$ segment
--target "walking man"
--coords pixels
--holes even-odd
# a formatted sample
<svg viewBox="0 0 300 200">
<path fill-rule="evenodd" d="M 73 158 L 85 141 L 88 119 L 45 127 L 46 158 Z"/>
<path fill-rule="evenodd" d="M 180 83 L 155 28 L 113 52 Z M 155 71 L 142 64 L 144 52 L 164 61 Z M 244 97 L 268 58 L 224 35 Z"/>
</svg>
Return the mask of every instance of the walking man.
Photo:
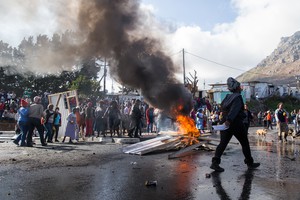
<svg viewBox="0 0 300 200">
<path fill-rule="evenodd" d="M 223 118 L 222 119 L 221 124 L 224 123 L 227 128 L 226 130 L 222 130 L 220 134 L 221 138 L 220 142 L 216 149 L 214 157 L 212 159 L 212 163 L 210 168 L 218 172 L 223 172 L 224 168 L 220 167 L 219 165 L 221 161 L 221 157 L 227 146 L 232 137 L 235 136 L 241 145 L 243 153 L 245 158 L 244 161 L 247 165 L 249 169 L 254 169 L 260 166 L 260 163 L 254 163 L 251 153 L 246 129 L 243 123 L 244 118 L 246 117 L 244 111 L 244 105 L 243 100 L 241 94 L 241 90 L 240 83 L 231 77 L 227 78 L 227 85 L 229 90 L 233 94 L 228 94 L 222 102 L 221 105 L 221 110 L 223 114 Z"/>
</svg>

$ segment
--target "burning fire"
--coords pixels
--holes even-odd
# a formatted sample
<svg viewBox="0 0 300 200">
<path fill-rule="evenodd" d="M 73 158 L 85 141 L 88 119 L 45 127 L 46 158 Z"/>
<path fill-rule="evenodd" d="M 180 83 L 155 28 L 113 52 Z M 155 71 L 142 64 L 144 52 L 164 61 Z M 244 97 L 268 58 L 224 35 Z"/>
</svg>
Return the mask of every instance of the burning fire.
<svg viewBox="0 0 300 200">
<path fill-rule="evenodd" d="M 194 120 L 188 116 L 182 115 L 178 115 L 176 118 L 177 123 L 178 121 L 179 127 L 179 133 L 184 135 L 184 140 L 183 138 L 182 143 L 185 143 L 187 146 L 192 145 L 199 142 L 197 138 L 200 136 L 200 133 L 198 129 L 196 128 Z"/>
<path fill-rule="evenodd" d="M 183 135 L 184 136 L 184 140 L 183 138 L 182 143 L 186 144 L 186 146 L 192 145 L 198 143 L 198 138 L 200 135 L 200 133 L 198 129 L 196 128 L 194 120 L 190 117 L 186 115 L 178 114 L 179 112 L 182 108 L 182 106 L 180 106 L 175 110 L 177 110 L 176 120 L 179 126 L 179 133 Z"/>
</svg>

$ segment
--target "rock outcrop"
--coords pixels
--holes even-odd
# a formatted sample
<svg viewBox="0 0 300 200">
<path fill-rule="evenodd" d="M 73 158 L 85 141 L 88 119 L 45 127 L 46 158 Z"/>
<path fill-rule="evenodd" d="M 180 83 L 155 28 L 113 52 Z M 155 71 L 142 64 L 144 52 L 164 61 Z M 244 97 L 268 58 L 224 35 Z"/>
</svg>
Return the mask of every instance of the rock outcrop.
<svg viewBox="0 0 300 200">
<path fill-rule="evenodd" d="M 280 42 L 277 48 L 268 56 L 263 60 L 254 68 L 238 76 L 237 79 L 242 82 L 255 81 L 269 82 L 275 84 L 288 84 L 291 86 L 296 86 L 297 82 L 297 78 L 300 78 L 300 31 L 295 33 L 290 37 L 283 37 Z"/>
</svg>

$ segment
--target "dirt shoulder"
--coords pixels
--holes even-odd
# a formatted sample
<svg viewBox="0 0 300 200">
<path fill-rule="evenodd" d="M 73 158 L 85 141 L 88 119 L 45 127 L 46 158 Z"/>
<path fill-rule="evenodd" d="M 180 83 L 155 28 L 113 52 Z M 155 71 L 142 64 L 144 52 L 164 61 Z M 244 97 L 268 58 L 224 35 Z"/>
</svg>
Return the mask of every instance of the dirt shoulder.
<svg viewBox="0 0 300 200">
<path fill-rule="evenodd" d="M 42 146 L 38 143 L 33 147 L 21 147 L 17 146 L 10 141 L 5 141 L 0 144 L 0 161 L 2 166 L 8 166 L 13 165 L 14 167 L 18 167 L 29 170 L 37 168 L 37 169 L 57 167 L 80 166 L 85 166 L 97 163 L 100 164 L 107 161 L 107 159 L 112 159 L 112 155 L 115 155 L 119 153 L 122 154 L 121 149 L 122 145 L 109 142 L 80 142 L 76 144 L 53 143 L 46 146 Z"/>
</svg>

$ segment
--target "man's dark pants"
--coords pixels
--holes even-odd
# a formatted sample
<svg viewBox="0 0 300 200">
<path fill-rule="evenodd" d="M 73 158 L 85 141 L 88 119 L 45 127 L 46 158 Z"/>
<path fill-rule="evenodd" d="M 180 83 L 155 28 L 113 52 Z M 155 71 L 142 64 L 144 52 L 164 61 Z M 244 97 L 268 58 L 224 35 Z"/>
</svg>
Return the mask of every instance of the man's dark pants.
<svg viewBox="0 0 300 200">
<path fill-rule="evenodd" d="M 235 136 L 241 145 L 245 160 L 244 159 L 245 164 L 251 164 L 253 163 L 253 159 L 251 155 L 251 152 L 246 130 L 242 121 L 238 121 L 232 122 L 232 123 L 229 129 L 223 131 L 222 130 L 220 134 L 221 136 L 221 140 L 219 145 L 217 146 L 213 160 L 213 162 L 220 164 L 221 160 L 221 157 L 232 137 L 233 136 Z"/>
<path fill-rule="evenodd" d="M 27 137 L 27 146 L 32 146 L 32 140 L 33 132 L 35 128 L 38 130 L 40 138 L 40 141 L 42 145 L 45 144 L 44 137 L 44 127 L 41 123 L 41 119 L 35 118 L 29 118 L 29 131 Z"/>
</svg>

